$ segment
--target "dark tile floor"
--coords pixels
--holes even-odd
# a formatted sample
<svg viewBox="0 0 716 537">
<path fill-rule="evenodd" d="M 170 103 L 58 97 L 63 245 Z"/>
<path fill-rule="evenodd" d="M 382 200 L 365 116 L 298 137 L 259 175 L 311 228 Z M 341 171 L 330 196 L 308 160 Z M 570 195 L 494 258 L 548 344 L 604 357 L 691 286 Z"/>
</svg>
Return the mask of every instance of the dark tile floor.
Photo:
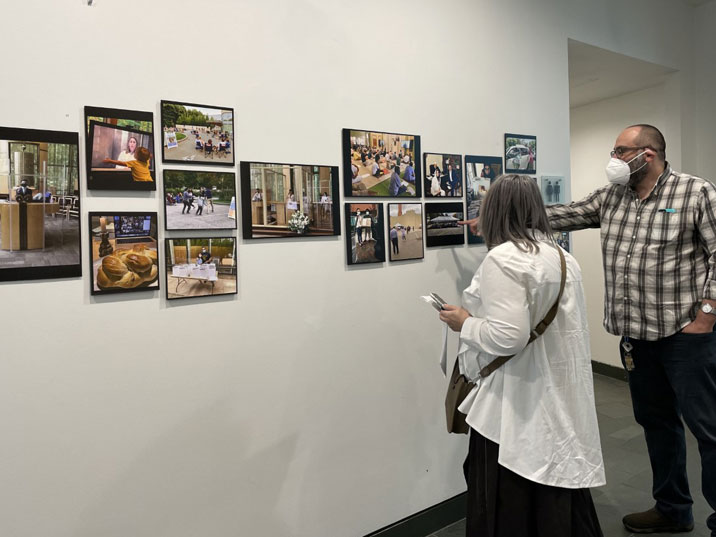
<svg viewBox="0 0 716 537">
<path fill-rule="evenodd" d="M 651 495 L 651 473 L 642 429 L 634 422 L 628 386 L 625 382 L 595 374 L 595 393 L 607 479 L 607 486 L 591 490 L 605 537 L 626 537 L 634 535 L 623 528 L 620 520 L 624 514 L 649 508 L 654 504 Z M 701 493 L 700 460 L 695 439 L 688 432 L 687 439 L 690 486 L 694 502 L 695 528 L 693 532 L 679 535 L 688 535 L 692 537 L 711 537 L 704 521 L 711 511 Z M 427 537 L 465 537 L 464 519 Z M 657 534 L 665 537 L 673 534 Z"/>
</svg>

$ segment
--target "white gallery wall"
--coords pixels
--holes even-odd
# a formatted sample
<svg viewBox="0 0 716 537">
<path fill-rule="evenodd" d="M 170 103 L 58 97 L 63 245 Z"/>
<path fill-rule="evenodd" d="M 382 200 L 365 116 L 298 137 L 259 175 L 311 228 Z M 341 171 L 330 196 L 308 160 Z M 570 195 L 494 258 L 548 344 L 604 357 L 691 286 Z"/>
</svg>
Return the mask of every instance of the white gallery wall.
<svg viewBox="0 0 716 537">
<path fill-rule="evenodd" d="M 344 237 L 311 240 L 239 242 L 239 296 L 168 303 L 161 292 L 90 298 L 88 273 L 76 280 L 0 283 L 0 431 L 0 535 L 19 537 L 165 537 L 262 535 L 274 537 L 354 537 L 366 534 L 462 492 L 461 463 L 466 451 L 466 438 L 446 435 L 442 408 L 445 384 L 436 362 L 440 327 L 434 313 L 416 297 L 434 290 L 455 303 L 486 251 L 480 247 L 430 249 L 422 262 L 346 267 Z M 683 163 L 696 158 L 693 110 L 711 97 L 694 91 L 692 41 L 694 9 L 673 0 L 545 0 L 410 2 L 295 0 L 234 1 L 96 0 L 93 8 L 83 0 L 2 2 L 0 44 L 5 51 L 0 126 L 81 131 L 83 105 L 155 111 L 156 125 L 160 98 L 235 107 L 236 159 L 340 165 L 342 127 L 421 134 L 423 151 L 502 155 L 503 132 L 534 134 L 538 139 L 538 174 L 570 174 L 570 132 L 566 39 L 571 38 L 677 69 L 682 77 L 677 97 L 685 124 L 674 132 L 683 149 Z M 82 174 L 83 230 L 88 210 L 158 210 L 163 228 L 161 194 L 87 193 Z M 588 282 L 593 334 L 603 331 L 598 323 L 601 280 Z M 574 179 L 572 197 L 589 190 Z M 574 235 L 578 257 L 586 254 Z M 84 265 L 89 242 L 83 237 Z M 714 136 L 702 126 L 699 136 Z"/>
</svg>

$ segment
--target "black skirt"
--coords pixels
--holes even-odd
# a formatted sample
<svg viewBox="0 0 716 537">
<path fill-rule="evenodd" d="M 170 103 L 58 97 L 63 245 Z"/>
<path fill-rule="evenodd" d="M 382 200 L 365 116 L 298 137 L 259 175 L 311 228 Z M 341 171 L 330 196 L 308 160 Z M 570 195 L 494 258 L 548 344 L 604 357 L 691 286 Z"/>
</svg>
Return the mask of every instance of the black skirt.
<svg viewBox="0 0 716 537">
<path fill-rule="evenodd" d="M 463 467 L 468 490 L 467 525 L 466 537 L 603 537 L 589 489 L 571 489 L 542 485 L 526 479 L 498 464 L 499 445 L 485 438 L 471 428 L 468 455 Z"/>
</svg>

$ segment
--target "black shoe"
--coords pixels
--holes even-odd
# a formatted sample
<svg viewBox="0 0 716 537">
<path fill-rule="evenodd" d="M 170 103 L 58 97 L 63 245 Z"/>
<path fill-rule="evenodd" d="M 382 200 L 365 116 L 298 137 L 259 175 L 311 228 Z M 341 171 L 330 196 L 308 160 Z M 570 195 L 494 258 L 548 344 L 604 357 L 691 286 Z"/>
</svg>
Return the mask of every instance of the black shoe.
<svg viewBox="0 0 716 537">
<path fill-rule="evenodd" d="M 629 514 L 623 517 L 622 521 L 625 528 L 634 533 L 646 534 L 649 533 L 674 533 L 689 532 L 693 530 L 694 526 L 693 522 L 685 525 L 679 525 L 661 513 L 655 508 L 647 510 L 647 511 Z"/>
</svg>

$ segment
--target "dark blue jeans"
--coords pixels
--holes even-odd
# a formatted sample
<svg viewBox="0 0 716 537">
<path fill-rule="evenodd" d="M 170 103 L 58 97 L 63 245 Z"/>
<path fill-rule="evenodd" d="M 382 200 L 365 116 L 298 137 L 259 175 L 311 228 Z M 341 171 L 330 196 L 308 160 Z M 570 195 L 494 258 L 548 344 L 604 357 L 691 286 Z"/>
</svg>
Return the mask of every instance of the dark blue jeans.
<svg viewBox="0 0 716 537">
<path fill-rule="evenodd" d="M 634 347 L 632 354 L 635 367 L 628 375 L 635 419 L 644 429 L 653 475 L 653 494 L 658 510 L 679 524 L 687 524 L 693 521 L 691 496 L 689 490 L 686 468 L 685 422 L 697 440 L 701 457 L 703 494 L 712 509 L 716 512 L 716 332 L 704 334 L 686 334 L 680 333 L 655 341 L 629 340 Z M 712 536 L 716 537 L 716 513 L 711 513 L 707 522 Z M 620 345 L 621 359 L 624 365 L 624 352 Z"/>
</svg>

